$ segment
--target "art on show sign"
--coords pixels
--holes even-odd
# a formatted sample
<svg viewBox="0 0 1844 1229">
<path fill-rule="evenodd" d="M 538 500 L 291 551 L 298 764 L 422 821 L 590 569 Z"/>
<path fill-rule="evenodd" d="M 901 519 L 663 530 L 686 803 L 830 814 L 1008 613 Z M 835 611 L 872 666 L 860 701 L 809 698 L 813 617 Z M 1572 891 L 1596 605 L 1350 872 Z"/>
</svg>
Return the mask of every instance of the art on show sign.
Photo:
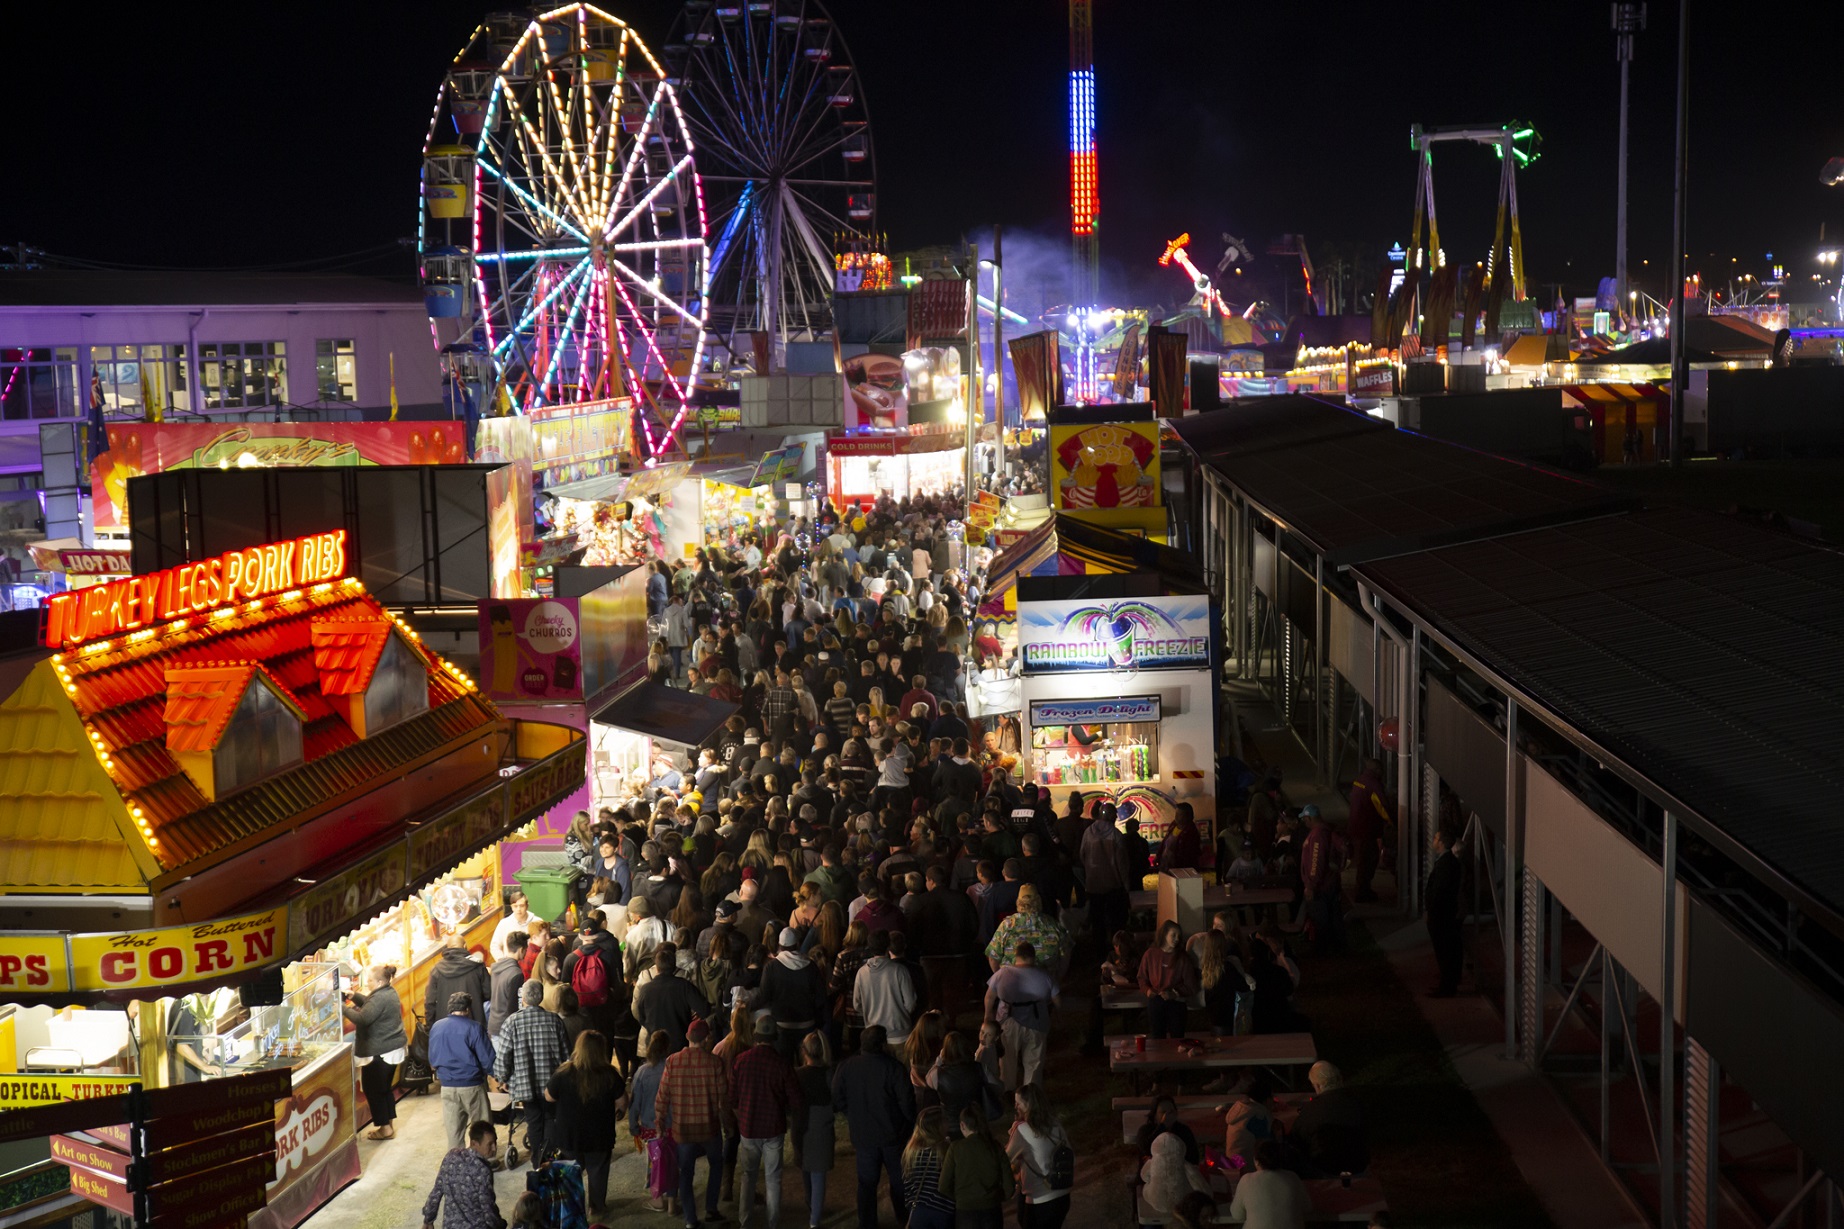
<svg viewBox="0 0 1844 1229">
<path fill-rule="evenodd" d="M 1174 669 L 1207 669 L 1210 664 L 1210 615 L 1207 597 L 1184 596 L 1129 599 L 1111 602 L 1077 601 L 1020 602 L 1018 622 L 1020 654 L 1026 675 L 1107 671 L 1144 671 Z"/>
<path fill-rule="evenodd" d="M 51 648 L 63 649 L 295 589 L 344 577 L 350 567 L 345 530 L 334 530 L 277 543 L 253 547 L 177 567 L 52 595 L 43 605 L 42 643 Z"/>
<path fill-rule="evenodd" d="M 1161 718 L 1161 702 L 1159 696 L 1135 696 L 1109 699 L 1079 700 L 1037 700 L 1030 703 L 1031 726 L 1035 727 L 1051 725 L 1128 723 L 1135 722 L 1158 722 Z"/>
<path fill-rule="evenodd" d="M 128 527 L 126 488 L 131 477 L 188 468 L 240 469 L 287 467 L 430 464 L 457 464 L 466 462 L 465 433 L 461 422 L 399 422 L 261 423 L 132 423 L 107 426 L 108 449 L 97 456 L 91 468 L 94 524 L 97 529 Z"/>
<path fill-rule="evenodd" d="M 479 604 L 480 678 L 487 696 L 494 701 L 533 701 L 582 699 L 582 645 L 575 601 L 549 599 L 510 599 Z"/>
</svg>

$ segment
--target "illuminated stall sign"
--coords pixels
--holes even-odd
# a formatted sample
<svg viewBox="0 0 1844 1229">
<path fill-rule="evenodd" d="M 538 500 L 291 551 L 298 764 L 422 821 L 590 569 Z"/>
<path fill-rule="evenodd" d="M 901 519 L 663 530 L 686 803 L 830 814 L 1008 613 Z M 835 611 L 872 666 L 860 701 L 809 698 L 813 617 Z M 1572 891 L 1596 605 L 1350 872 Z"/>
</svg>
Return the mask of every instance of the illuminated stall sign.
<svg viewBox="0 0 1844 1229">
<path fill-rule="evenodd" d="M 1126 599 L 1113 602 L 1064 601 L 1020 603 L 1018 626 L 1024 673 L 1033 675 L 1101 671 L 1135 671 L 1208 668 L 1210 663 L 1209 613 L 1207 599 L 1200 597 Z"/>
<path fill-rule="evenodd" d="M 345 530 L 333 530 L 283 542 L 228 552 L 217 557 L 152 573 L 51 596 L 43 606 L 42 643 L 61 649 L 346 576 L 349 565 Z"/>
<path fill-rule="evenodd" d="M 1156 722 L 1161 719 L 1161 702 L 1159 696 L 1137 696 L 1111 699 L 1032 701 L 1030 708 L 1032 726 L 1111 724 L 1121 723 Z"/>
</svg>

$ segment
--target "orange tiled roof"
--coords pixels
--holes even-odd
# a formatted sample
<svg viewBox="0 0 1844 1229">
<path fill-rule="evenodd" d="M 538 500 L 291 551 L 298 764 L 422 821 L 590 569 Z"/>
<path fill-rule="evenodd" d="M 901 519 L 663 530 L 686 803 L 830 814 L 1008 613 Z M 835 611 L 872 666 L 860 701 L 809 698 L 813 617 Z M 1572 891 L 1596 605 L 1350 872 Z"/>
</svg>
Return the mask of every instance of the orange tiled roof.
<svg viewBox="0 0 1844 1229">
<path fill-rule="evenodd" d="M 81 725 L 112 758 L 108 777 L 126 807 L 139 808 L 153 838 L 155 870 L 171 871 L 310 810 L 370 787 L 404 766 L 498 720 L 497 711 L 446 670 L 419 642 L 408 645 L 428 666 L 430 711 L 368 739 L 359 740 L 323 696 L 312 637 L 316 620 L 391 623 L 390 616 L 367 592 L 337 583 L 266 604 L 258 614 L 243 607 L 111 642 L 105 651 L 92 646 L 59 655 L 50 665 L 67 673 L 67 698 Z M 211 803 L 182 771 L 167 744 L 168 672 L 220 668 L 260 668 L 302 713 L 305 764 Z"/>
<path fill-rule="evenodd" d="M 385 618 L 343 617 L 316 617 L 311 620 L 313 657 L 321 679 L 320 689 L 323 695 L 341 695 L 360 694 L 368 687 L 392 629 L 391 622 Z"/>
<path fill-rule="evenodd" d="M 166 692 L 165 722 L 167 727 L 166 746 L 171 753 L 213 751 L 253 679 L 259 675 L 305 721 L 305 712 L 283 686 L 260 665 L 251 661 L 194 666 L 169 667 L 165 672 Z"/>
</svg>

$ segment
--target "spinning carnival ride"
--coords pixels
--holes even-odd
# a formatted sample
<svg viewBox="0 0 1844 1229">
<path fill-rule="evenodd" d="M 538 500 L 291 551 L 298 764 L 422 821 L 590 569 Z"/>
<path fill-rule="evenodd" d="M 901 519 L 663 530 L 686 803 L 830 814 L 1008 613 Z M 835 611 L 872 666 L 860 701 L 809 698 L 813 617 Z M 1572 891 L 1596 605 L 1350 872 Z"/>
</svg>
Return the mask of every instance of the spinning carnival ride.
<svg viewBox="0 0 1844 1229">
<path fill-rule="evenodd" d="M 709 326 L 717 341 L 735 353 L 750 353 L 738 334 L 767 333 L 777 368 L 788 340 L 813 340 L 831 327 L 830 300 L 835 278 L 834 248 L 841 234 L 875 231 L 875 164 L 864 90 L 843 38 L 819 0 L 685 0 L 663 53 L 698 145 L 714 236 Z"/>
<path fill-rule="evenodd" d="M 709 269 L 704 207 L 690 140 L 674 86 L 639 36 L 619 19 L 586 3 L 543 12 L 490 14 L 456 58 L 440 90 L 425 141 L 418 241 L 423 286 L 437 348 L 485 356 L 479 400 L 523 410 L 632 396 L 642 430 L 635 443 L 653 457 L 665 452 L 683 418 L 704 353 Z"/>
</svg>

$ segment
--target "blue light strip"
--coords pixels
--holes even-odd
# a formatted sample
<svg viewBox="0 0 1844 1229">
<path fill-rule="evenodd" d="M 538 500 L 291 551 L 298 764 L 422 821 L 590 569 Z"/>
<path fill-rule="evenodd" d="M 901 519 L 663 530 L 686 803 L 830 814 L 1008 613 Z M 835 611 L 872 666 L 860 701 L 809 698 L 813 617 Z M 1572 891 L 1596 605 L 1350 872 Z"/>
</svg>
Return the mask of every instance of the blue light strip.
<svg viewBox="0 0 1844 1229">
<path fill-rule="evenodd" d="M 725 257 L 750 207 L 755 182 L 751 181 L 745 184 L 730 218 L 719 241 L 710 258 L 709 267 L 713 275 L 721 268 Z"/>
</svg>

